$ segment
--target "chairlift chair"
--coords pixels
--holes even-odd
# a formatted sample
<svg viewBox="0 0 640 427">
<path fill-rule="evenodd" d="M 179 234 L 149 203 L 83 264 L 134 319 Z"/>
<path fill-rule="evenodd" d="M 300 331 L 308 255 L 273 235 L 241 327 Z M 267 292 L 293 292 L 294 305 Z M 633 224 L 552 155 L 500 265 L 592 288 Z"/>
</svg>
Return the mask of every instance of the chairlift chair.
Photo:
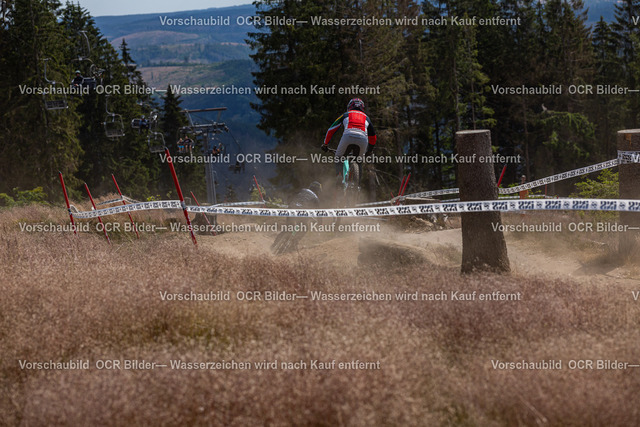
<svg viewBox="0 0 640 427">
<path fill-rule="evenodd" d="M 158 123 L 158 113 L 150 104 L 140 101 L 136 103 L 142 108 L 145 113 L 141 117 L 135 118 L 131 120 L 131 127 L 138 130 L 143 129 L 147 130 L 156 131 Z M 146 113 L 148 110 L 148 116 Z"/>
<path fill-rule="evenodd" d="M 49 80 L 47 76 L 47 64 L 50 58 L 44 58 L 44 80 L 50 85 L 53 90 L 53 92 L 58 92 L 61 94 L 53 93 L 43 95 L 44 99 L 45 108 L 48 110 L 58 110 L 67 109 L 68 105 L 66 95 L 62 89 L 62 85 L 55 81 Z M 58 91 L 56 91 L 56 88 L 61 89 Z"/>
<path fill-rule="evenodd" d="M 165 142 L 163 134 L 159 132 L 151 132 L 147 138 L 149 149 L 151 153 L 163 153 L 165 150 Z"/>
<path fill-rule="evenodd" d="M 148 120 L 150 119 L 142 118 L 136 118 L 131 120 L 131 125 L 132 129 L 142 130 L 151 130 L 154 123 L 155 122 Z"/>
<path fill-rule="evenodd" d="M 111 113 L 106 116 L 105 120 L 103 123 L 106 137 L 110 139 L 115 139 L 120 138 L 125 136 L 124 127 L 122 117 L 118 114 Z"/>
<path fill-rule="evenodd" d="M 95 78 L 93 77 L 83 77 L 83 81 L 81 85 L 81 86 L 90 88 L 89 89 L 89 90 L 93 90 L 96 88 L 97 84 L 97 82 Z"/>
<path fill-rule="evenodd" d="M 108 110 L 108 95 L 105 104 L 105 109 L 107 114 L 103 123 L 106 137 L 110 139 L 116 139 L 125 136 L 124 128 L 124 124 L 121 115 L 113 113 Z"/>
<path fill-rule="evenodd" d="M 97 67 L 90 58 L 91 52 L 91 48 L 86 31 L 79 31 L 82 36 L 82 46 L 79 50 L 81 51 L 76 60 L 80 65 L 85 62 L 89 62 L 88 76 L 83 76 L 80 85 L 82 87 L 88 87 L 90 91 L 95 89 L 97 85 L 97 79 L 101 77 L 104 70 Z M 80 66 L 78 68 L 80 69 L 85 68 Z"/>
</svg>

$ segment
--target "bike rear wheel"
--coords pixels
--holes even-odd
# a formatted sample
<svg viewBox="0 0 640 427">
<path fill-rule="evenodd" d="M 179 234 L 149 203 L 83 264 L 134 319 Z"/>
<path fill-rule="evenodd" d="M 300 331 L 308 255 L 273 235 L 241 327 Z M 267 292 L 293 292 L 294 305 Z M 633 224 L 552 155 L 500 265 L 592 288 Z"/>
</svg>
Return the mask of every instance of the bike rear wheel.
<svg viewBox="0 0 640 427">
<path fill-rule="evenodd" d="M 360 187 L 359 189 L 360 175 L 360 165 L 354 160 L 349 160 L 349 171 L 345 181 L 346 182 L 345 195 L 345 207 L 350 208 L 355 207 L 358 202 Z"/>
</svg>

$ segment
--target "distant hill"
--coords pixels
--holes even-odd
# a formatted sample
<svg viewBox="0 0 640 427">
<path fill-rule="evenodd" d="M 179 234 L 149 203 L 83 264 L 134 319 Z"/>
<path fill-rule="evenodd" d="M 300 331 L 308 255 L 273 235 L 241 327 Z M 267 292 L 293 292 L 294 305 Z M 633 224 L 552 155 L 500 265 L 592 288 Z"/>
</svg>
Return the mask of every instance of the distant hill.
<svg viewBox="0 0 640 427">
<path fill-rule="evenodd" d="M 614 21 L 614 12 L 616 0 L 585 0 L 585 7 L 589 7 L 588 16 L 588 24 L 594 24 L 599 21 L 601 16 L 603 17 L 605 21 L 610 22 Z"/>
<path fill-rule="evenodd" d="M 199 39 L 211 42 L 236 42 L 243 43 L 248 30 L 252 30 L 253 26 L 244 26 L 236 25 L 236 18 L 240 16 L 254 15 L 256 9 L 252 4 L 231 7 L 175 12 L 163 14 L 155 13 L 132 15 L 95 17 L 95 21 L 105 36 L 110 40 L 123 37 L 134 33 L 151 32 L 160 30 L 171 31 L 196 35 Z M 174 25 L 162 25 L 164 18 L 173 19 L 187 18 L 204 19 L 221 16 L 230 18 L 230 25 L 210 25 L 206 26 Z"/>
<path fill-rule="evenodd" d="M 184 64 L 202 64 L 237 59 L 248 59 L 249 49 L 245 42 L 248 31 L 256 31 L 253 26 L 237 24 L 237 17 L 255 15 L 255 7 L 251 4 L 242 6 L 178 12 L 163 14 L 154 13 L 135 15 L 96 17 L 95 21 L 107 39 L 117 46 L 124 38 L 131 49 L 131 55 L 141 66 Z M 180 25 L 178 20 L 188 23 L 197 23 L 202 22 L 209 25 Z"/>
</svg>

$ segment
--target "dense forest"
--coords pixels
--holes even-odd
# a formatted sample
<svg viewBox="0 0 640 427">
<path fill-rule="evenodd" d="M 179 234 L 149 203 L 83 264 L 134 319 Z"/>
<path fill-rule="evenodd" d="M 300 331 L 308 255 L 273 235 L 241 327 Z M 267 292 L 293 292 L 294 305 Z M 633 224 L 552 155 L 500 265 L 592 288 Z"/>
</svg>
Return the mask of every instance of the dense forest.
<svg viewBox="0 0 640 427">
<path fill-rule="evenodd" d="M 533 179 L 615 157 L 615 131 L 638 126 L 638 93 L 598 94 L 596 90 L 614 87 L 636 89 L 640 71 L 638 59 L 639 31 L 634 21 L 640 11 L 639 0 L 621 0 L 615 7 L 615 21 L 609 24 L 602 19 L 592 28 L 586 25 L 587 14 L 581 0 L 514 1 L 510 0 L 446 0 L 438 1 L 334 0 L 304 1 L 256 1 L 260 16 L 281 17 L 313 23 L 319 16 L 328 19 L 356 19 L 331 25 L 267 25 L 269 31 L 250 34 L 250 42 L 259 71 L 254 74 L 258 85 L 345 87 L 356 85 L 381 88 L 379 94 L 364 96 L 368 113 L 379 130 L 379 154 L 435 155 L 454 152 L 454 135 L 457 130 L 490 128 L 495 152 L 504 155 L 520 155 L 521 163 L 507 167 L 506 183 L 516 182 L 521 174 Z M 350 95 L 275 96 L 271 94 L 258 96 L 262 102 L 254 106 L 263 116 L 259 127 L 280 139 L 279 151 L 317 150 L 329 124 L 344 110 Z M 455 164 L 377 164 L 369 171 L 399 181 L 403 175 L 412 172 L 412 188 L 431 189 L 455 186 Z M 280 168 L 279 182 L 308 176 L 308 168 Z M 493 18 L 515 19 L 516 25 L 458 25 Z M 592 84 L 593 94 L 579 92 Z M 375 25 L 383 19 L 391 25 Z"/>
<path fill-rule="evenodd" d="M 171 183 L 156 155 L 149 153 L 147 133 L 130 131 L 129 120 L 157 111 L 168 143 L 175 139 L 176 129 L 185 119 L 179 108 L 180 98 L 170 95 L 165 97 L 162 105 L 156 105 L 144 90 L 145 85 L 124 41 L 117 50 L 105 39 L 86 10 L 76 4 L 68 3 L 63 7 L 57 0 L 15 0 L 3 3 L 0 33 L 0 192 L 12 195 L 36 187 L 42 187 L 48 196 L 57 200 L 60 194 L 57 172 L 62 171 L 72 191 L 81 188 L 80 184 L 85 181 L 96 194 L 115 191 L 109 177 L 116 171 L 121 185 L 129 195 L 138 197 L 165 196 L 171 189 Z M 120 93 L 108 93 L 85 85 L 82 93 L 63 92 L 69 89 L 76 70 L 85 78 L 93 79 L 98 86 L 121 88 Z M 204 174 L 187 165 L 180 165 L 182 173 L 195 178 L 190 187 L 202 191 Z M 107 136 L 108 130 L 125 131 L 117 138 Z M 57 103 L 68 108 L 50 108 Z M 125 93 L 125 85 L 133 95 Z"/>
<path fill-rule="evenodd" d="M 505 182 L 513 183 L 523 174 L 532 179 L 615 157 L 615 131 L 638 127 L 639 93 L 596 94 L 596 87 L 636 89 L 640 76 L 638 15 L 640 0 L 623 0 L 616 5 L 615 20 L 588 27 L 582 1 L 448 0 L 444 1 L 378 0 L 264 0 L 255 2 L 258 15 L 302 20 L 308 24 L 284 24 L 280 21 L 258 26 L 247 38 L 257 70 L 253 72 L 256 87 L 379 87 L 377 94 L 362 96 L 379 135 L 378 155 L 418 154 L 424 156 L 454 153 L 454 134 L 460 129 L 491 128 L 495 153 L 521 156 L 522 162 L 509 165 Z M 10 194 L 40 186 L 53 199 L 60 198 L 56 173 L 62 170 L 72 190 L 85 181 L 97 193 L 111 191 L 110 176 L 116 170 L 121 185 L 131 197 L 168 196 L 171 186 L 166 169 L 149 150 L 146 134 L 129 130 L 128 121 L 157 109 L 166 141 L 172 141 L 183 119 L 180 113 L 180 97 L 169 95 L 158 106 L 142 89 L 136 95 L 96 93 L 65 96 L 68 109 L 47 109 L 45 101 L 59 101 L 61 96 L 27 92 L 39 88 L 68 87 L 76 69 L 105 85 L 146 87 L 125 40 L 116 50 L 102 34 L 91 16 L 80 6 L 55 0 L 5 0 L 0 18 L 0 193 Z M 298 154 L 317 151 L 329 125 L 342 113 L 351 95 L 262 93 L 254 107 L 260 114 L 259 128 L 278 139 L 277 152 Z M 421 162 L 368 165 L 369 176 L 395 188 L 404 174 L 412 173 L 411 189 L 431 189 L 455 186 L 455 164 Z M 309 163 L 281 165 L 273 182 L 277 186 L 301 186 L 318 173 Z M 318 16 L 327 19 L 369 18 L 388 19 L 389 25 L 344 24 L 313 25 Z M 178 165 L 190 188 L 200 193 L 204 186 L 203 170 L 187 165 Z M 495 17 L 516 20 L 516 25 L 454 25 L 453 16 L 462 21 Z M 104 127 L 122 117 L 127 131 L 122 137 L 108 139 Z M 594 94 L 574 93 L 569 89 L 593 85 Z M 548 89 L 548 93 L 521 93 L 523 88 L 529 91 Z M 380 198 L 389 193 L 379 184 Z"/>
</svg>

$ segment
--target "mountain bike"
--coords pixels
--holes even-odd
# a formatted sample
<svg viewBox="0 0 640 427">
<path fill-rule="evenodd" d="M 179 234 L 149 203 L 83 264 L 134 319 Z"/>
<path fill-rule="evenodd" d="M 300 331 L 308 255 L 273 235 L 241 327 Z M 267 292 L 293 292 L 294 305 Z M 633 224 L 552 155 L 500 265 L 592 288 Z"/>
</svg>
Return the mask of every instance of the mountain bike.
<svg viewBox="0 0 640 427">
<path fill-rule="evenodd" d="M 281 231 L 277 236 L 275 240 L 271 246 L 271 251 L 276 255 L 281 255 L 286 253 L 295 251 L 298 249 L 298 245 L 306 233 L 306 229 L 301 227 L 294 227 L 294 231 Z"/>
<path fill-rule="evenodd" d="M 357 161 L 359 151 L 359 147 L 350 144 L 345 152 L 342 161 L 342 172 L 339 178 L 341 180 L 342 190 L 342 203 L 339 203 L 340 207 L 348 208 L 355 207 L 358 202 L 360 191 L 360 184 L 359 186 L 361 172 L 360 165 Z M 328 151 L 335 153 L 336 150 L 330 148 Z"/>
</svg>

